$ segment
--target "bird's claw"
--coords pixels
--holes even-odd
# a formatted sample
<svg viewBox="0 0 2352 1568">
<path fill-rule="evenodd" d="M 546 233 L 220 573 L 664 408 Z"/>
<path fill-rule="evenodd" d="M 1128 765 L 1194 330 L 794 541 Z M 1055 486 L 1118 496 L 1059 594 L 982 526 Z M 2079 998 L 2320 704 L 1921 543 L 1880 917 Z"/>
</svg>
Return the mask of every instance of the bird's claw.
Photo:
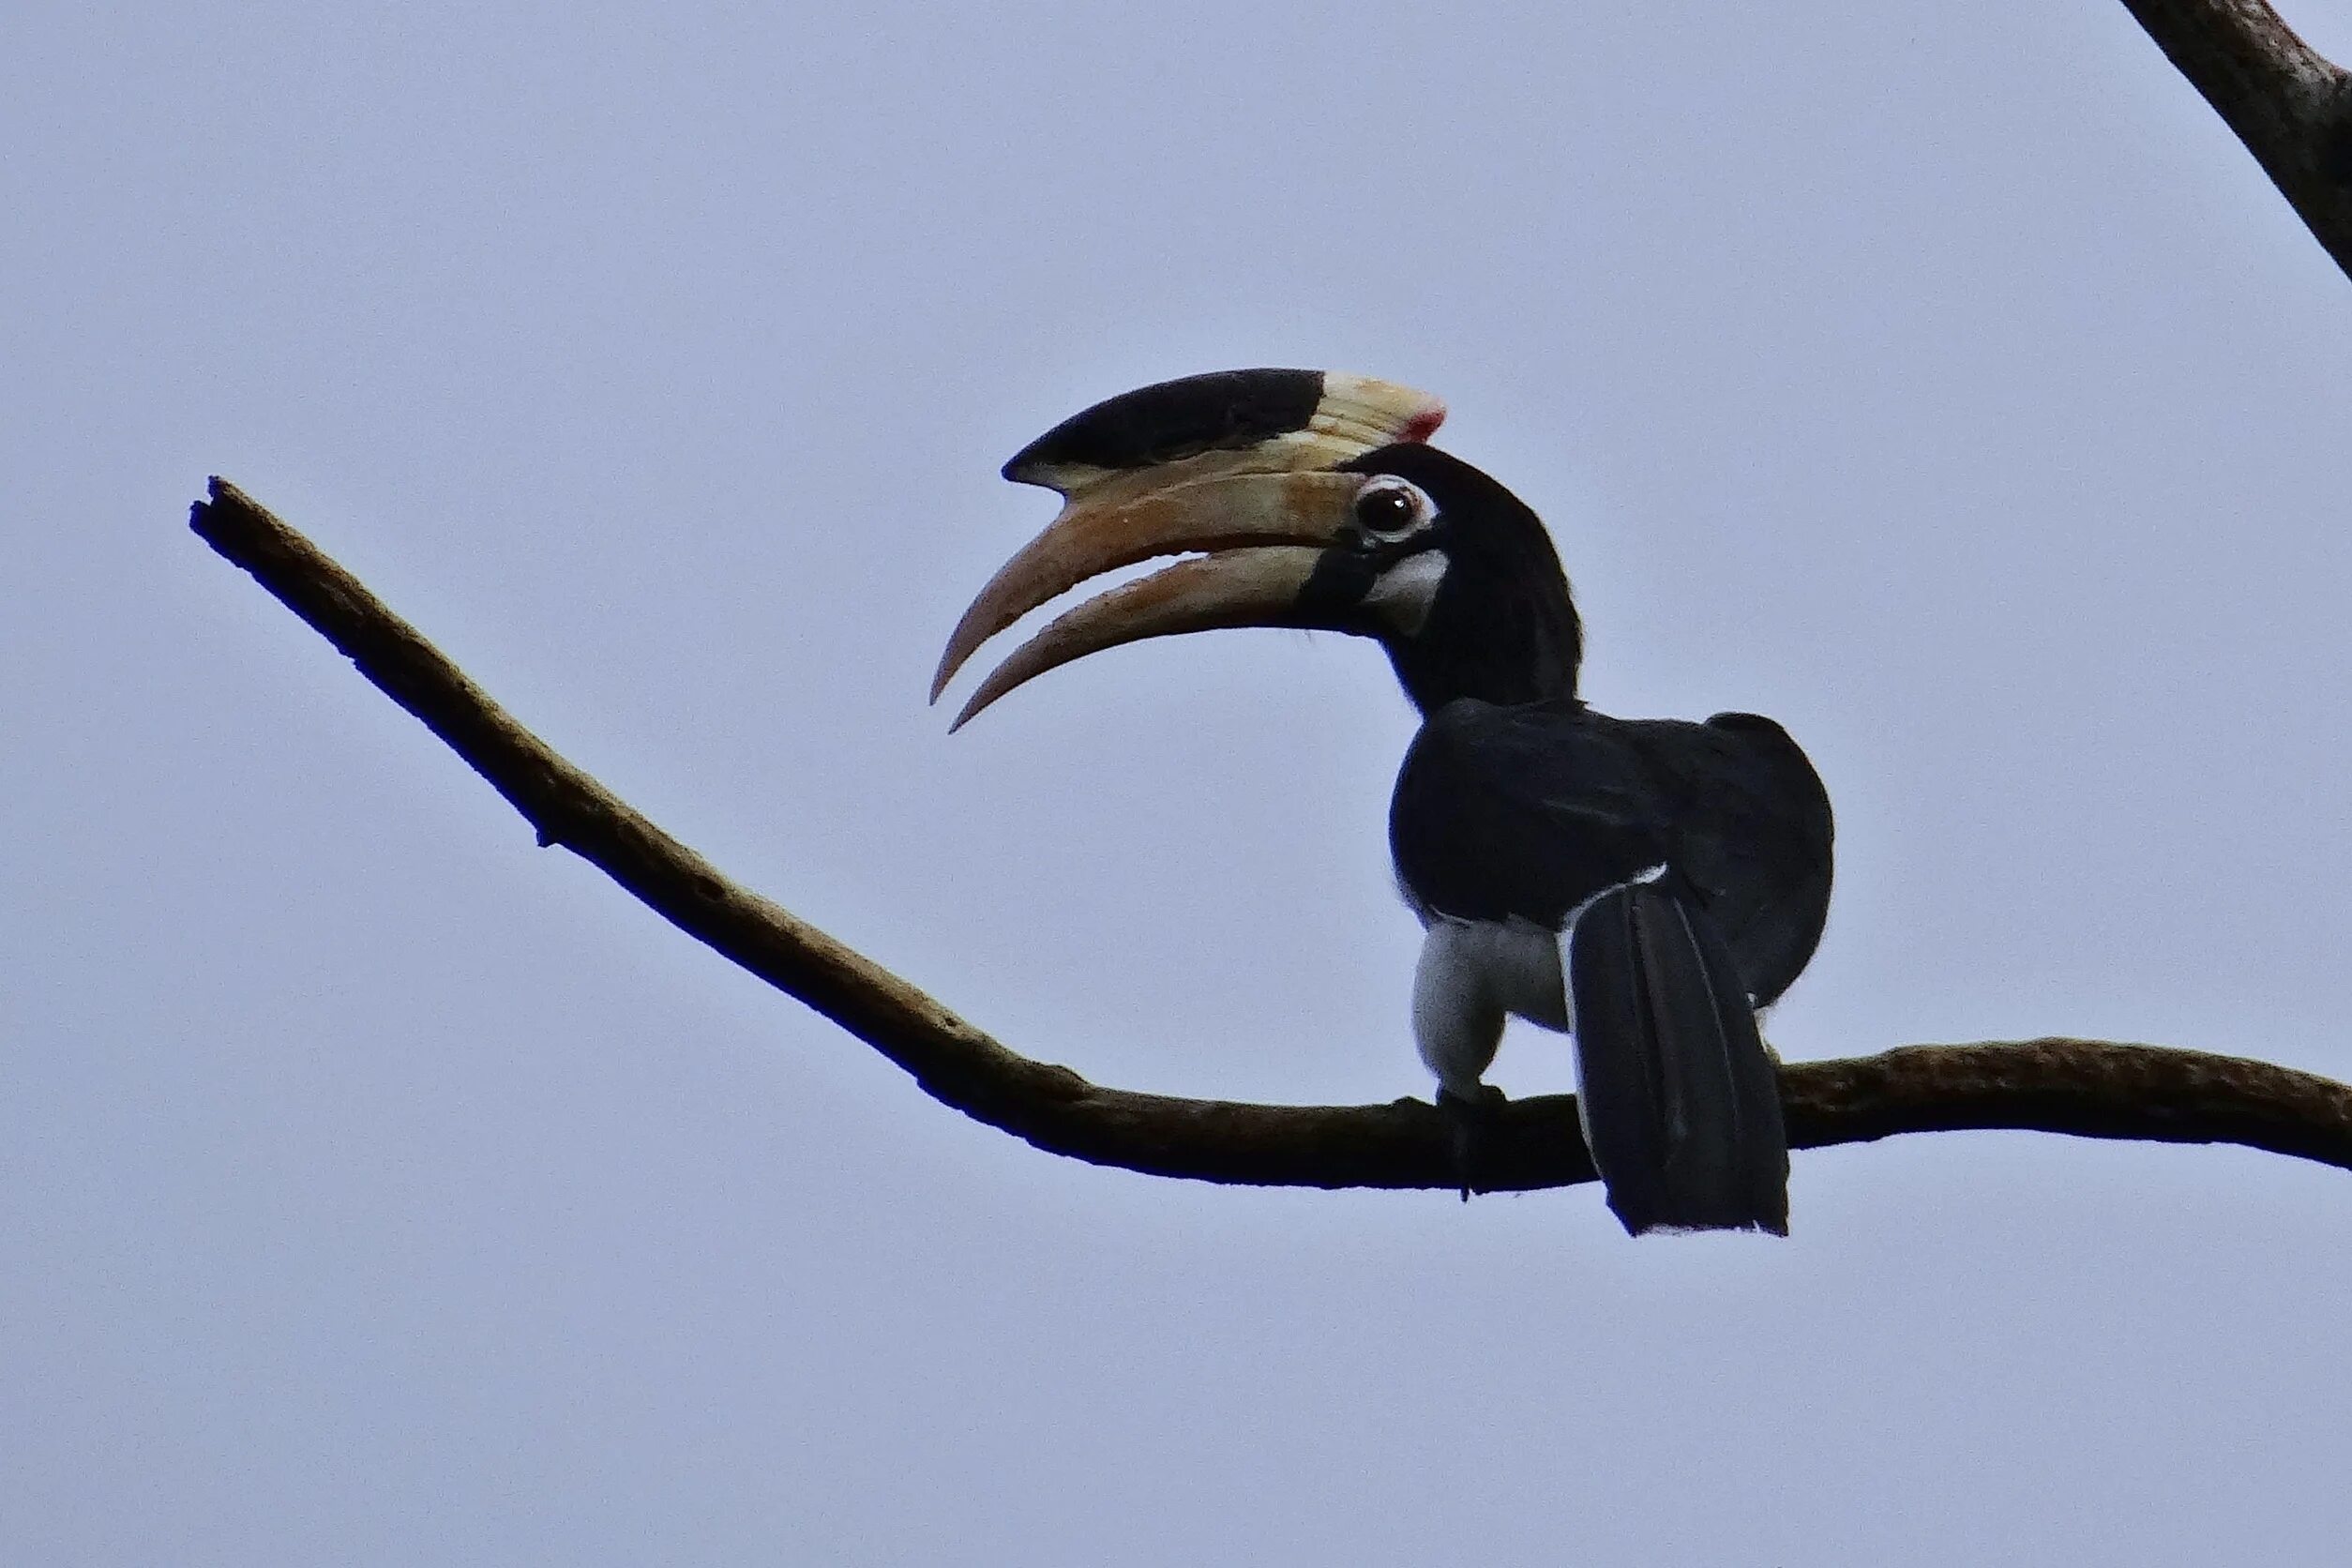
<svg viewBox="0 0 2352 1568">
<path fill-rule="evenodd" d="M 1453 1164 L 1462 1201 L 1467 1202 L 1474 1191 L 1483 1189 L 1483 1155 L 1496 1117 L 1508 1100 L 1502 1091 L 1493 1085 L 1480 1084 L 1473 1095 L 1459 1095 L 1440 1086 L 1436 1097 L 1438 1108 L 1447 1118 Z"/>
</svg>

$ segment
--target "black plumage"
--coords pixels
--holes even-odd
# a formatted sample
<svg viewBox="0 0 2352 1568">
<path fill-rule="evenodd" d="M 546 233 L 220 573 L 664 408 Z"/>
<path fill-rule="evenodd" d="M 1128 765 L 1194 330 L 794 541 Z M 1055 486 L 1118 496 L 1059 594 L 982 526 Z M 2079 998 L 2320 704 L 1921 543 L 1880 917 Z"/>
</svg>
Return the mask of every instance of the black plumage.
<svg viewBox="0 0 2352 1568">
<path fill-rule="evenodd" d="M 1663 864 L 1678 873 L 1738 961 L 1742 988 L 1760 1008 L 1778 999 L 1810 960 L 1826 919 L 1832 872 L 1832 814 L 1827 795 L 1808 760 L 1776 722 L 1754 714 L 1722 713 L 1704 722 L 1616 719 L 1572 699 L 1506 705 L 1464 697 L 1429 713 L 1408 752 L 1392 797 L 1390 840 L 1400 884 L 1424 919 L 1526 920 L 1555 929 L 1593 896 Z"/>
<path fill-rule="evenodd" d="M 1489 476 L 1436 449 L 1415 445 L 1368 453 L 1351 467 L 1408 479 L 1430 498 L 1432 519 L 1408 544 L 1446 560 L 1421 625 L 1410 635 L 1379 634 L 1423 719 L 1391 797 L 1390 839 L 1399 885 L 1435 939 L 1449 926 L 1498 932 L 1494 942 L 1432 941 L 1416 988 L 1415 1024 L 1425 1060 L 1456 1098 L 1492 1058 L 1504 1011 L 1574 1031 L 1584 1127 L 1613 1207 L 1629 1229 L 1750 1228 L 1785 1232 L 1787 1153 L 1774 1069 L 1754 1015 L 1785 992 L 1809 960 L 1827 919 L 1833 823 L 1828 797 L 1807 758 L 1777 723 L 1754 714 L 1721 714 L 1705 722 L 1618 719 L 1593 711 L 1576 696 L 1583 631 L 1547 533 L 1531 510 Z M 1557 982 L 1530 984 L 1528 945 L 1508 933 L 1530 928 L 1558 935 Z"/>
<path fill-rule="evenodd" d="M 1583 1126 L 1613 1209 L 1630 1229 L 1748 1228 L 1786 1232 L 1787 1154 L 1774 1071 L 1754 1018 L 1797 977 L 1817 945 L 1828 910 L 1832 824 L 1827 797 L 1806 759 L 1775 722 L 1749 714 L 1722 714 L 1705 723 L 1615 720 L 1570 699 L 1507 706 L 1457 698 L 1428 716 L 1408 753 L 1392 799 L 1391 843 L 1400 885 L 1425 923 L 1529 924 L 1565 937 L 1565 997 L 1575 1035 Z"/>
</svg>

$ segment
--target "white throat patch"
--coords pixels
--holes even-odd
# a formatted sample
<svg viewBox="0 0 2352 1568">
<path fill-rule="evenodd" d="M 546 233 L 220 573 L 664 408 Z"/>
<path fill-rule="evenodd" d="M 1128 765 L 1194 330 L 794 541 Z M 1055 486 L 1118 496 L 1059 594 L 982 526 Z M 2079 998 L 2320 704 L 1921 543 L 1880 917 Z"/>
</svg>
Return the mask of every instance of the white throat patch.
<svg viewBox="0 0 2352 1568">
<path fill-rule="evenodd" d="M 1442 550 L 1425 550 L 1408 556 L 1379 577 L 1362 602 L 1388 626 L 1405 636 L 1417 635 L 1426 622 L 1435 596 L 1450 564 Z"/>
</svg>

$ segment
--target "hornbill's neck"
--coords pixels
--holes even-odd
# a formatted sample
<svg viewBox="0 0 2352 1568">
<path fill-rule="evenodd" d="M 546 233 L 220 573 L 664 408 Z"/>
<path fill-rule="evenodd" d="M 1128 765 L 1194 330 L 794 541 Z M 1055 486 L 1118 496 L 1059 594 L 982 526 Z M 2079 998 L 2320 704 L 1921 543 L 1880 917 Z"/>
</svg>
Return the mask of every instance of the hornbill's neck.
<svg viewBox="0 0 2352 1568">
<path fill-rule="evenodd" d="M 1580 621 L 1547 543 L 1543 550 L 1546 573 L 1473 585 L 1457 580 L 1466 564 L 1457 562 L 1448 573 L 1420 636 L 1382 639 L 1394 669 L 1408 696 L 1425 717 L 1456 699 L 1469 698 L 1504 705 L 1576 697 L 1581 652 Z"/>
<path fill-rule="evenodd" d="M 1550 536 L 1533 509 L 1483 472 L 1425 445 L 1403 445 L 1367 456 L 1361 467 L 1413 480 L 1435 496 L 1440 508 L 1438 525 L 1424 543 L 1444 556 L 1444 569 L 1424 622 L 1410 636 L 1391 630 L 1380 636 L 1401 685 L 1424 716 L 1460 698 L 1507 704 L 1576 698 L 1582 648 L 1580 621 Z"/>
</svg>

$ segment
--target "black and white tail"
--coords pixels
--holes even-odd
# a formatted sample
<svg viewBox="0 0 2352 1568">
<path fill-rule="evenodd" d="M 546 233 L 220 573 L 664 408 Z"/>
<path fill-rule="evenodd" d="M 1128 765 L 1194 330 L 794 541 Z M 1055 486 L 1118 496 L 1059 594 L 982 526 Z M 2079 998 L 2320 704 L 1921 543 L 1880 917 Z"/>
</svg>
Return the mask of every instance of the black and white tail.
<svg viewBox="0 0 2352 1568">
<path fill-rule="evenodd" d="M 1611 1209 L 1633 1235 L 1655 1229 L 1756 1229 L 1787 1234 L 1788 1160 L 1775 1064 L 1765 1048 L 1730 951 L 1710 919 L 1668 877 L 1613 889 L 1583 912 L 1567 942 L 1579 1082 L 1579 1113 Z"/>
</svg>

